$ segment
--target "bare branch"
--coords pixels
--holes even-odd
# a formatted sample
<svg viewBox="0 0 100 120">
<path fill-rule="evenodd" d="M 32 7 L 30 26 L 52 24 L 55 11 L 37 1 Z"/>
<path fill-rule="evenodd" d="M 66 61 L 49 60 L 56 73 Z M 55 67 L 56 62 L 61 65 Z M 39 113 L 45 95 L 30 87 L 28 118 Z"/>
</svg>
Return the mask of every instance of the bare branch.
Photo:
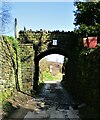
<svg viewBox="0 0 100 120">
<path fill-rule="evenodd" d="M 11 15 L 10 10 L 11 8 L 9 3 L 4 1 L 0 3 L 0 34 L 2 35 L 4 33 L 9 31 L 10 30 L 9 27 L 10 29 L 9 25 L 11 21 Z"/>
</svg>

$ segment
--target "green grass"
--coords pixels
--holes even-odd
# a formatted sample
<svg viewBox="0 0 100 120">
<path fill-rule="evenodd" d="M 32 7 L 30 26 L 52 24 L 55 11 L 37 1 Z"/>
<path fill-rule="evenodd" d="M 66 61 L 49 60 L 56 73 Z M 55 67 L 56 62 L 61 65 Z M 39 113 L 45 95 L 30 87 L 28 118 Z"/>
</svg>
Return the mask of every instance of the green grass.
<svg viewBox="0 0 100 120">
<path fill-rule="evenodd" d="M 62 80 L 62 73 L 59 73 L 59 72 L 54 75 L 52 75 L 52 73 L 45 71 L 44 70 L 42 77 L 42 78 L 45 82 L 46 79 L 46 81 L 53 80 Z M 41 78 L 40 77 L 40 79 L 41 79 Z"/>
</svg>

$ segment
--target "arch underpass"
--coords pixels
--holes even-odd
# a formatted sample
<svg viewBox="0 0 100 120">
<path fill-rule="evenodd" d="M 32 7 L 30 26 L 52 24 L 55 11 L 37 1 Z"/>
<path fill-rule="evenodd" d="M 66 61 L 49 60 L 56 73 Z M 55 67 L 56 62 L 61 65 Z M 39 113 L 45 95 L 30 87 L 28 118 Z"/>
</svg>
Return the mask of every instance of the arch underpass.
<svg viewBox="0 0 100 120">
<path fill-rule="evenodd" d="M 69 67 L 71 67 L 71 70 L 69 70 L 71 75 L 70 76 L 74 78 L 75 78 L 74 74 L 75 70 L 73 70 L 76 66 L 77 52 L 77 48 L 76 50 L 78 43 L 78 36 L 72 31 L 73 32 L 55 31 L 40 31 L 24 30 L 19 32 L 19 36 L 18 41 L 19 41 L 21 46 L 25 47 L 26 46 L 30 46 L 26 48 L 21 51 L 25 50 L 24 51 L 26 52 L 23 54 L 21 52 L 22 56 L 22 64 L 26 61 L 30 60 L 31 65 L 28 66 L 33 66 L 33 69 L 29 68 L 35 72 L 31 74 L 33 74 L 32 87 L 34 91 L 38 91 L 38 87 L 39 73 L 39 61 L 44 57 L 51 54 L 57 54 L 62 55 L 68 58 L 69 62 Z M 31 62 L 33 58 L 33 65 Z M 32 55 L 32 51 L 33 49 L 33 53 Z M 25 55 L 26 53 L 27 55 L 27 56 Z M 28 61 L 27 64 L 29 64 Z M 23 73 L 26 74 L 28 73 Z"/>
<path fill-rule="evenodd" d="M 52 54 L 57 54 L 62 55 L 67 58 L 69 59 L 67 60 L 71 62 L 75 60 L 75 59 L 72 54 L 71 51 L 64 51 L 64 50 L 60 48 L 56 48 L 56 47 L 52 49 L 48 49 L 48 50 L 41 53 L 34 58 L 35 67 L 34 78 L 33 85 L 33 89 L 34 91 L 38 91 L 38 87 L 39 77 L 39 61 L 46 56 Z"/>
</svg>

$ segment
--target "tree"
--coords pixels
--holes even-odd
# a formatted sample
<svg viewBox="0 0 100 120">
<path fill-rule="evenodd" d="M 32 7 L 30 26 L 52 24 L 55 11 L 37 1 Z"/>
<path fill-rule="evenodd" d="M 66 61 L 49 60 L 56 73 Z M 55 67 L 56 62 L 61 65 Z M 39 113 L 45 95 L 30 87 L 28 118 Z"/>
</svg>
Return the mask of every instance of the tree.
<svg viewBox="0 0 100 120">
<path fill-rule="evenodd" d="M 89 35 L 93 35 L 91 34 L 95 35 L 100 34 L 100 28 L 99 30 L 100 26 L 100 2 L 75 2 L 75 4 L 74 4 L 76 7 L 77 8 L 75 12 L 74 10 L 75 19 L 75 23 L 74 23 L 76 27 L 75 29 L 76 31 L 77 32 L 81 34 L 85 33 L 84 34 L 88 33 Z"/>
<path fill-rule="evenodd" d="M 43 58 L 40 62 L 40 67 L 41 71 L 49 71 L 49 67 L 50 67 L 49 63 L 46 58 Z"/>
<path fill-rule="evenodd" d="M 11 21 L 11 15 L 10 11 L 11 7 L 10 8 L 10 3 L 4 1 L 0 3 L 0 35 L 4 34 L 2 33 L 7 33 L 9 29 L 9 24 Z"/>
</svg>

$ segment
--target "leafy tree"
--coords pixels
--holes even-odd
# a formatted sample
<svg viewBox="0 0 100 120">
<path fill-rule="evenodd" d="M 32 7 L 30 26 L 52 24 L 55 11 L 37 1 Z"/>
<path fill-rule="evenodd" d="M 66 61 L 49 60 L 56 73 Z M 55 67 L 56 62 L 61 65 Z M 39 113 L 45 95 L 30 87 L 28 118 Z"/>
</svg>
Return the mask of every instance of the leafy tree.
<svg viewBox="0 0 100 120">
<path fill-rule="evenodd" d="M 49 71 L 49 67 L 50 67 L 49 63 L 46 58 L 43 58 L 40 62 L 40 67 L 41 71 Z"/>
<path fill-rule="evenodd" d="M 99 30 L 100 26 L 100 2 L 75 2 L 74 4 L 76 7 L 77 8 L 75 12 L 74 10 L 75 15 L 74 13 L 75 17 L 75 23 L 74 23 L 76 27 L 75 29 L 76 31 L 77 32 L 81 34 L 85 33 L 84 34 L 88 33 L 90 35 L 95 35 L 100 34 L 100 28 Z"/>
<path fill-rule="evenodd" d="M 57 80 L 62 79 L 62 75 L 61 71 L 62 65 L 60 63 L 49 61 L 45 58 L 43 58 L 40 62 L 39 67 L 40 65 L 40 80 L 43 80 L 41 81 L 46 80 Z M 50 67 L 52 64 L 52 72 L 50 72 Z"/>
</svg>

